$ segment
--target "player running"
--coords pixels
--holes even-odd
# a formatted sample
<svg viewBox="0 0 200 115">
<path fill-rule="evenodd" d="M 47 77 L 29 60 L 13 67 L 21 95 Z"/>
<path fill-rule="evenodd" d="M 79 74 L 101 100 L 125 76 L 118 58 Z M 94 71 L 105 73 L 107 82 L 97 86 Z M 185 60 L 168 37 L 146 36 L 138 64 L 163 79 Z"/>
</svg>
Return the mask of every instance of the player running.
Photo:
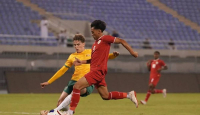
<svg viewBox="0 0 200 115">
<path fill-rule="evenodd" d="M 156 86 L 159 81 L 159 80 L 161 76 L 160 72 L 163 70 L 167 70 L 168 68 L 164 61 L 159 59 L 160 53 L 159 51 L 155 51 L 154 54 L 154 60 L 149 60 L 147 63 L 147 67 L 150 72 L 149 87 L 149 89 L 146 96 L 145 100 L 141 100 L 140 102 L 145 105 L 147 102 L 151 94 L 159 93 L 163 93 L 163 96 L 166 97 L 166 89 L 161 90 L 157 89 L 155 89 Z"/>
<path fill-rule="evenodd" d="M 40 84 L 42 88 L 43 88 L 48 85 L 52 83 L 59 78 L 71 67 L 72 67 L 73 63 L 75 59 L 76 58 L 83 59 L 81 60 L 86 60 L 91 59 L 91 49 L 85 49 L 85 39 L 82 35 L 78 34 L 74 36 L 73 41 L 74 47 L 76 50 L 76 52 L 71 54 L 65 63 L 65 65 L 53 75 L 53 77 L 46 82 Z M 75 70 L 73 75 L 72 76 L 71 80 L 69 81 L 67 86 L 64 89 L 64 90 L 60 96 L 57 106 L 59 106 L 53 110 L 59 110 L 64 108 L 67 109 L 69 108 L 67 108 L 70 103 L 71 99 L 71 95 L 70 95 L 73 89 L 74 84 L 82 77 L 87 73 L 90 71 L 90 64 L 83 64 L 80 66 L 75 66 Z M 81 91 L 81 96 L 84 97 L 92 93 L 93 92 L 94 86 L 92 85 L 86 88 L 83 88 Z M 113 59 L 119 55 L 119 53 L 118 52 L 114 52 L 110 54 L 108 54 L 110 55 L 106 58 Z M 62 102 L 64 103 L 61 103 Z"/>
<path fill-rule="evenodd" d="M 137 57 L 138 57 L 138 53 L 133 51 L 131 47 L 125 40 L 107 35 L 103 35 L 103 32 L 106 28 L 106 23 L 100 20 L 96 20 L 92 22 L 91 27 L 91 32 L 93 37 L 95 41 L 92 47 L 91 59 L 87 60 L 81 60 L 77 59 L 74 63 L 76 66 L 80 66 L 82 64 L 86 64 L 90 63 L 90 72 L 85 75 L 80 79 L 76 82 L 73 88 L 72 99 L 70 104 L 70 108 L 67 112 L 67 115 L 73 115 L 74 112 L 79 102 L 81 89 L 94 85 L 98 91 L 103 100 L 118 99 L 129 98 L 131 101 L 135 103 L 136 107 L 138 107 L 138 102 L 136 98 L 136 92 L 132 91 L 128 93 L 115 91 L 112 92 L 108 92 L 107 85 L 105 79 L 105 77 L 107 73 L 107 65 L 108 57 L 107 59 L 109 52 L 111 43 L 121 44 L 129 51 L 132 56 Z"/>
</svg>

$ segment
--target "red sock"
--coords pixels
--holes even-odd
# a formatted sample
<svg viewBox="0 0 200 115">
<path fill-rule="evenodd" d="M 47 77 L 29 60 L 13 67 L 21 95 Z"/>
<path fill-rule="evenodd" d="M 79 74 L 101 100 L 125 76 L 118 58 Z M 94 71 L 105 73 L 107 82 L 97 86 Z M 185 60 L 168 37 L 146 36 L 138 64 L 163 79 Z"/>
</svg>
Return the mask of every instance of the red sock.
<svg viewBox="0 0 200 115">
<path fill-rule="evenodd" d="M 120 99 L 127 98 L 127 93 L 114 91 L 113 92 L 109 92 L 109 95 L 108 100 L 113 99 Z"/>
<path fill-rule="evenodd" d="M 80 99 L 80 90 L 76 89 L 73 89 L 73 91 L 70 105 L 70 110 L 76 111 L 75 110 L 75 109 L 77 106 Z"/>
<path fill-rule="evenodd" d="M 147 93 L 145 100 L 147 102 L 151 94 L 151 93 L 150 89 Z"/>
<path fill-rule="evenodd" d="M 155 89 L 154 92 L 157 93 L 163 93 L 163 90 L 161 90 Z"/>
</svg>

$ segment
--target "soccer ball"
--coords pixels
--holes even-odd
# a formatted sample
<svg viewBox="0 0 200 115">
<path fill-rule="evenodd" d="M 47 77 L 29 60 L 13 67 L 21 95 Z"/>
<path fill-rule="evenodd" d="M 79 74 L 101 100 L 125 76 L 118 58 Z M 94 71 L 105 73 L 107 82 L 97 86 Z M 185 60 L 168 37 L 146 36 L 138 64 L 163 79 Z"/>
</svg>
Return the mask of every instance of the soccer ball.
<svg viewBox="0 0 200 115">
<path fill-rule="evenodd" d="M 57 110 L 49 110 L 51 111 L 46 110 L 42 110 L 40 113 L 40 115 L 66 115 L 66 112 L 61 111 Z"/>
</svg>

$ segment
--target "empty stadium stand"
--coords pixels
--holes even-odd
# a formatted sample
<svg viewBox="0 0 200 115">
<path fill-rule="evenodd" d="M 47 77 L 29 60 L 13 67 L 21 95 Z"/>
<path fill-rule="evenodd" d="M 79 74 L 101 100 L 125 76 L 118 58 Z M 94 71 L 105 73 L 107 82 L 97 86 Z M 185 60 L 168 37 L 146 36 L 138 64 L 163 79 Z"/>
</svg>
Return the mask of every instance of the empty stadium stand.
<svg viewBox="0 0 200 115">
<path fill-rule="evenodd" d="M 156 7 L 149 3 L 145 0 L 114 0 L 116 1 L 108 0 L 99 1 L 93 0 L 86 0 L 82 1 L 78 0 L 69 1 L 63 0 L 58 1 L 50 0 L 32 0 L 30 1 L 44 8 L 49 12 L 59 13 L 66 13 L 66 15 L 56 15 L 63 19 L 72 20 L 86 20 L 91 21 L 91 18 L 104 20 L 110 26 L 111 26 L 124 35 L 125 39 L 143 39 L 147 38 L 155 40 L 169 40 L 170 38 L 176 41 L 195 41 L 199 40 L 200 36 L 197 31 L 193 30 L 189 27 L 185 25 L 177 19 L 163 11 L 160 10 Z M 200 44 L 193 43 L 190 47 L 183 43 L 177 43 L 179 49 L 194 49 L 198 50 L 197 46 Z M 166 45 L 163 43 L 152 43 L 153 48 L 158 49 L 166 49 Z M 181 4 L 174 4 L 175 7 L 177 5 L 182 6 L 180 5 L 187 6 L 187 3 L 177 2 Z M 190 11 L 197 10 L 191 8 Z M 82 14 L 86 15 L 88 16 L 77 15 Z M 110 34 L 112 32 L 108 30 Z M 175 1 L 171 3 L 176 3 Z M 196 5 L 193 2 L 192 4 Z M 161 0 L 166 1 L 168 0 Z M 169 3 L 170 1 L 166 2 Z"/>
</svg>

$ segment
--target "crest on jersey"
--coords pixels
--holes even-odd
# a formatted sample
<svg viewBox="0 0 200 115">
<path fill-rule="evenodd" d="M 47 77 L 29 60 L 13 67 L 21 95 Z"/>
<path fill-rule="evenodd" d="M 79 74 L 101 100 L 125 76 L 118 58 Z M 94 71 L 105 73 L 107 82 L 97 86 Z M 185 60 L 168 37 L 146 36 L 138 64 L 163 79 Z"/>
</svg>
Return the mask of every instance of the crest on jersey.
<svg viewBox="0 0 200 115">
<path fill-rule="evenodd" d="M 99 39 L 98 44 L 100 44 L 101 40 L 100 41 Z"/>
<path fill-rule="evenodd" d="M 158 64 L 158 61 L 156 61 L 156 64 Z"/>
</svg>

